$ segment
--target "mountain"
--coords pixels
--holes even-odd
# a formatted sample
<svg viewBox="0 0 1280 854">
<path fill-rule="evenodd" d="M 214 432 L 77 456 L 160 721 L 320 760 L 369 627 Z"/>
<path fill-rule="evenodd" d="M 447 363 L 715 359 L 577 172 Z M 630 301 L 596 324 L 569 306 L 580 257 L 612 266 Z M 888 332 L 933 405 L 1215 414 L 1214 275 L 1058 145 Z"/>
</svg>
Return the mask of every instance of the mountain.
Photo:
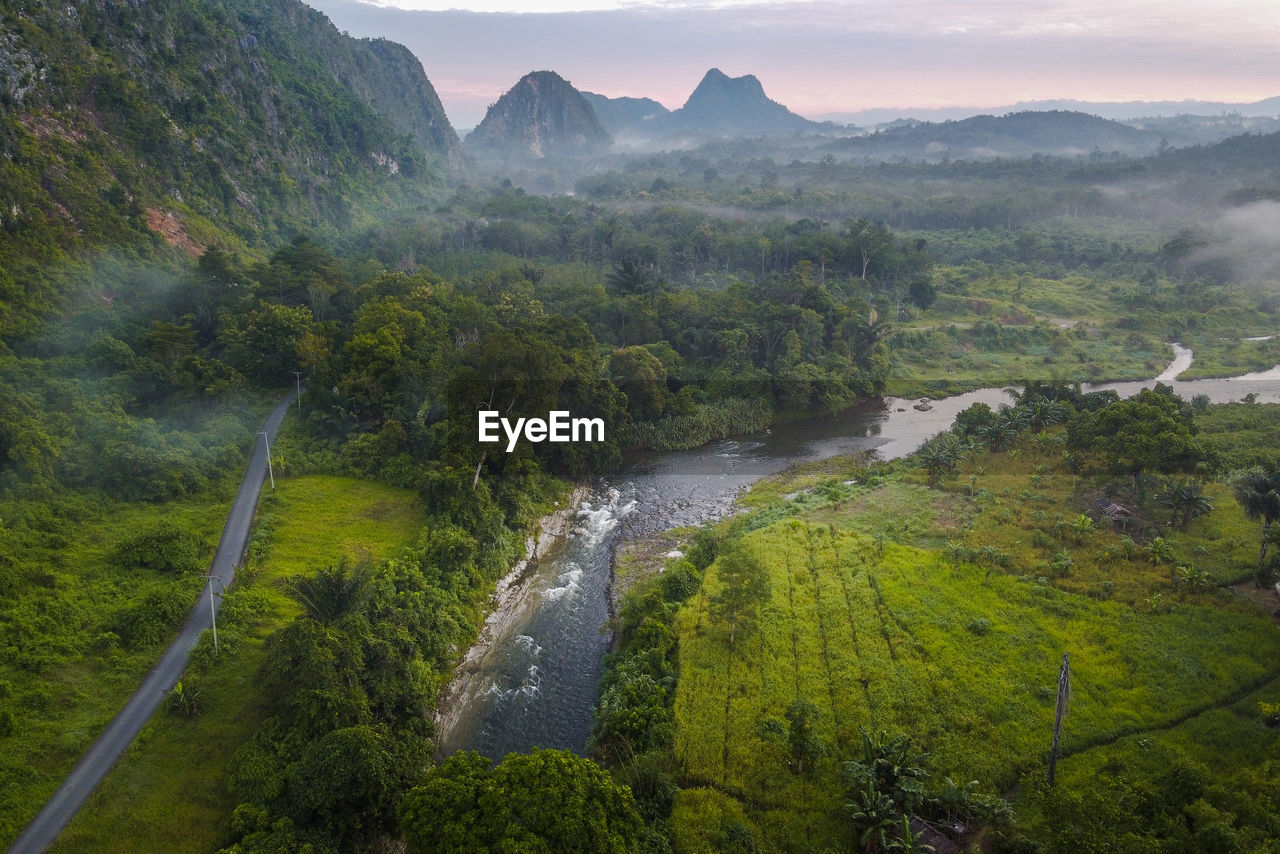
<svg viewBox="0 0 1280 854">
<path fill-rule="evenodd" d="M 1038 153 L 1065 156 L 1087 155 L 1097 151 L 1104 153 L 1145 154 L 1155 152 L 1160 146 L 1161 134 L 1142 130 L 1117 122 L 1082 113 L 1063 111 L 1026 111 L 997 117 L 988 115 L 938 123 L 903 120 L 868 135 L 835 140 L 823 146 L 830 151 L 881 159 L 904 158 L 912 160 L 983 159 L 998 157 L 1023 157 Z"/>
<path fill-rule="evenodd" d="M 1026 101 L 1002 107 L 877 108 L 848 112 L 825 114 L 819 117 L 834 122 L 873 126 L 885 124 L 902 118 L 936 122 L 962 119 L 984 114 L 1002 115 L 1012 112 L 1059 110 L 1073 112 L 1082 112 L 1118 121 L 1161 116 L 1169 117 L 1183 115 L 1217 116 L 1226 113 L 1237 113 L 1246 117 L 1280 117 L 1280 96 L 1246 103 L 1184 100 L 1180 101 L 1142 101 L 1108 102 L 1067 99 Z"/>
<path fill-rule="evenodd" d="M 415 206 L 434 193 L 445 170 L 460 161 L 460 145 L 420 64 L 405 48 L 385 41 L 352 39 L 338 32 L 324 16 L 295 0 L 168 0 L 162 3 L 40 3 L 0 0 L 0 332 L 20 309 L 53 299 L 52 273 L 34 272 L 18 282 L 13 273 L 34 261 L 39 271 L 105 246 L 153 251 L 166 245 L 191 254 L 210 244 L 268 247 L 301 231 L 336 231 L 370 223 L 389 208 Z"/>
<path fill-rule="evenodd" d="M 583 90 L 582 95 L 592 107 L 600 123 L 608 133 L 617 138 L 631 135 L 648 136 L 654 120 L 666 115 L 670 112 L 665 106 L 650 98 L 620 97 L 613 98 Z"/>
<path fill-rule="evenodd" d="M 827 127 L 806 119 L 792 112 L 783 105 L 768 98 L 759 80 L 753 74 L 731 79 L 717 68 L 710 69 L 682 107 L 654 121 L 655 133 L 671 134 L 688 133 L 702 135 L 735 136 L 821 131 Z"/>
<path fill-rule="evenodd" d="M 482 122 L 465 138 L 466 149 L 480 157 L 523 160 L 588 155 L 604 151 L 613 143 L 610 135 L 602 126 L 588 100 L 566 80 L 552 71 L 535 71 L 524 76 L 490 108 Z"/>
</svg>

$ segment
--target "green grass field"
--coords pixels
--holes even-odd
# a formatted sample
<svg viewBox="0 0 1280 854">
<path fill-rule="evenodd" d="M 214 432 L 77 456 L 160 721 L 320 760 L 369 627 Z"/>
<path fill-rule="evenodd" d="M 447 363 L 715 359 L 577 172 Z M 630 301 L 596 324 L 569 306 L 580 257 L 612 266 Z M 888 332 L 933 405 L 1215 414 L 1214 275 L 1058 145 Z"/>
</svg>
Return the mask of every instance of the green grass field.
<svg viewBox="0 0 1280 854">
<path fill-rule="evenodd" d="M 932 779 L 973 780 L 1015 802 L 1016 828 L 1059 851 L 1103 850 L 1143 796 L 1168 825 L 1167 838 L 1211 832 L 1259 846 L 1267 840 L 1280 780 L 1280 731 L 1267 723 L 1280 703 L 1280 633 L 1267 613 L 1228 587 L 1253 572 L 1258 524 L 1246 519 L 1223 482 L 1205 486 L 1216 508 L 1181 530 L 1148 502 L 1132 535 L 1102 525 L 1083 530 L 1074 524 L 1109 484 L 1100 476 L 1077 476 L 1062 469 L 1061 439 L 1053 433 L 1025 438 L 1010 453 L 978 454 L 934 489 L 909 465 L 824 461 L 765 480 L 741 500 L 747 514 L 725 526 L 767 570 L 770 594 L 759 606 L 759 628 L 729 644 L 729 630 L 710 607 L 721 586 L 718 561 L 676 618 L 679 652 L 674 753 L 684 778 L 671 821 L 677 850 L 714 851 L 749 842 L 764 851 L 829 851 L 855 848 L 842 800 L 841 762 L 860 754 L 859 728 L 908 733 L 929 752 Z M 793 773 L 784 718 L 796 699 L 814 703 L 824 756 L 810 774 Z M 1280 407 L 1215 406 L 1204 418 L 1205 435 L 1224 437 L 1224 453 L 1240 452 L 1227 438 L 1246 430 L 1269 430 Z M 1051 792 L 1044 786 L 1060 662 L 1065 652 L 1072 661 L 1072 699 L 1063 731 L 1059 786 Z M 1174 559 L 1153 564 L 1143 546 L 1156 532 L 1168 540 Z M 1179 579 L 1177 565 L 1205 570 L 1208 585 L 1196 590 Z M 1185 804 L 1169 773 L 1193 778 Z M 1124 808 L 1104 804 L 1099 779 Z"/>
<path fill-rule="evenodd" d="M 284 591 L 281 581 L 346 558 L 379 560 L 393 556 L 416 538 L 423 518 L 415 496 L 408 491 L 349 478 L 310 475 L 279 480 L 275 495 L 265 497 L 259 509 L 257 541 L 261 555 L 240 578 L 225 602 L 219 620 L 221 655 L 213 659 L 207 632 L 184 681 L 186 689 L 198 691 L 202 714 L 187 718 L 162 707 L 53 848 L 59 852 L 205 852 L 217 849 L 226 834 L 234 803 L 227 789 L 228 766 L 234 753 L 260 725 L 264 716 L 255 696 L 255 680 L 264 656 L 264 639 L 296 614 L 297 607 Z"/>
<path fill-rule="evenodd" d="M 1280 673 L 1280 635 L 1264 615 L 1207 604 L 1186 604 L 1159 614 L 1141 614 L 1120 603 L 1096 601 L 1034 582 L 952 563 L 938 553 L 890 544 L 880 548 L 868 537 L 792 518 L 751 534 L 743 540 L 768 569 L 772 593 L 762 607 L 760 631 L 728 648 L 726 630 L 711 618 L 705 604 L 718 585 L 714 568 L 702 591 L 680 614 L 681 672 L 675 707 L 677 726 L 676 755 L 691 782 L 736 796 L 774 850 L 836 850 L 848 842 L 840 817 L 838 758 L 855 755 L 859 727 L 912 733 L 932 753 L 935 774 L 979 781 L 1006 792 L 1024 778 L 1043 774 L 1052 722 L 1057 670 L 1063 653 L 1071 653 L 1075 678 L 1072 705 L 1062 742 L 1067 753 L 1169 725 L 1238 697 Z M 788 771 L 786 743 L 767 728 L 797 697 L 813 702 L 819 710 L 818 733 L 829 754 L 810 781 Z M 677 843 L 698 851 L 698 827 L 676 821 Z"/>
<path fill-rule="evenodd" d="M 1187 379 L 1233 376 L 1251 372 L 1267 370 L 1280 364 L 1280 336 L 1264 341 L 1249 341 L 1234 337 L 1224 337 L 1217 335 L 1197 335 L 1188 337 L 1186 344 L 1194 350 L 1195 359 L 1192 365 L 1180 378 Z"/>
</svg>

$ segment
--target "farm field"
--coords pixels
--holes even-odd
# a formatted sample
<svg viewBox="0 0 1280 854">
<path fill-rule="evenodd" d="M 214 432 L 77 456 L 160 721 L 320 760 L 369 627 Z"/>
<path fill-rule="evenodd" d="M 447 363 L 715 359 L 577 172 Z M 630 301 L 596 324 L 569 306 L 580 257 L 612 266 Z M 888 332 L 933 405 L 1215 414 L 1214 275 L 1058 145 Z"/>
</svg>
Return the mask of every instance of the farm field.
<svg viewBox="0 0 1280 854">
<path fill-rule="evenodd" d="M 939 554 L 891 544 L 879 550 L 868 537 L 789 519 L 747 536 L 743 542 L 768 568 L 771 593 L 762 607 L 759 633 L 729 650 L 723 630 L 707 616 L 704 594 L 692 601 L 676 622 L 682 643 L 675 754 L 690 778 L 720 791 L 742 795 L 756 826 L 777 850 L 792 850 L 800 838 L 814 850 L 834 850 L 850 843 L 840 813 L 839 757 L 852 757 L 860 728 L 910 732 L 930 751 L 936 775 L 970 778 L 1005 792 L 1026 776 L 1043 774 L 1052 725 L 1058 662 L 1070 652 L 1075 676 L 1070 716 L 1064 728 L 1063 748 L 1067 755 L 1127 735 L 1168 727 L 1214 706 L 1241 698 L 1280 674 L 1280 636 L 1266 617 L 1200 603 L 1160 614 L 1138 614 L 1123 604 L 1096 601 L 1031 581 L 954 566 Z M 829 754 L 809 781 L 788 772 L 787 744 L 769 728 L 798 697 L 818 707 L 816 729 Z M 717 579 L 713 568 L 704 591 L 713 595 Z"/>
<path fill-rule="evenodd" d="M 934 489 L 909 465 L 830 460 L 768 479 L 743 498 L 748 513 L 719 527 L 725 546 L 671 621 L 679 646 L 671 753 L 682 784 L 669 820 L 679 851 L 728 850 L 740 843 L 768 851 L 855 850 L 857 842 L 844 763 L 861 757 L 863 733 L 906 733 L 927 756 L 929 787 L 977 780 L 979 791 L 1004 797 L 1013 806 L 1013 822 L 983 842 L 984 850 L 1001 850 L 1032 838 L 1043 851 L 1110 851 L 1137 814 L 1147 816 L 1151 825 L 1128 838 L 1133 850 L 1148 850 L 1153 837 L 1179 841 L 1170 850 L 1270 850 L 1280 750 L 1280 631 L 1250 593 L 1257 530 L 1222 482 L 1204 486 L 1214 509 L 1182 525 L 1169 524 L 1147 497 L 1129 530 L 1080 521 L 1096 497 L 1117 484 L 1062 469 L 1061 436 L 1050 431 L 1023 437 L 1009 453 L 976 453 Z M 1272 425 L 1276 407 L 1212 406 L 1200 422 L 1207 439 L 1233 460 L 1251 432 Z M 1045 783 L 1062 655 L 1071 657 L 1071 695 L 1062 731 L 1057 787 Z M 765 581 L 748 619 L 726 614 L 726 573 L 739 585 L 743 563 L 758 565 Z M 812 761 L 804 768 L 789 717 L 801 703 L 811 704 Z M 1166 546 L 1153 556 L 1153 534 Z"/>
</svg>

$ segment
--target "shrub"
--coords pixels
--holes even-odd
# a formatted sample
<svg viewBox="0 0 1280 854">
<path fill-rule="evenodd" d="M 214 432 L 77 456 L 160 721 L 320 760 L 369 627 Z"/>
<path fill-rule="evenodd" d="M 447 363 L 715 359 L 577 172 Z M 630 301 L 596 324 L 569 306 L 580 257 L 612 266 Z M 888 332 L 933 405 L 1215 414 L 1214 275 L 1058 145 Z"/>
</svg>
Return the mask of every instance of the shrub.
<svg viewBox="0 0 1280 854">
<path fill-rule="evenodd" d="M 199 536 L 176 525 L 165 523 L 150 531 L 130 539 L 119 545 L 115 551 L 115 562 L 139 569 L 179 574 L 199 571 L 204 568 L 202 558 L 207 550 L 207 543 Z"/>
<path fill-rule="evenodd" d="M 131 649 L 143 649 L 154 645 L 166 639 L 176 628 L 189 611 L 191 604 L 189 595 L 175 586 L 156 587 L 135 602 L 119 610 L 110 629 Z"/>
</svg>

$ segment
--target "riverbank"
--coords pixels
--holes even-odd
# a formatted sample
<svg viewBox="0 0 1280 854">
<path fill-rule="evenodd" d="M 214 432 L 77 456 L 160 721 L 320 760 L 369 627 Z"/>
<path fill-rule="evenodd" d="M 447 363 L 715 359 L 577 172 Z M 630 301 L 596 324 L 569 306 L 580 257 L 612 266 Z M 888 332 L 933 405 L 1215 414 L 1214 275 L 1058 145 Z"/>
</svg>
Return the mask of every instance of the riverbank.
<svg viewBox="0 0 1280 854">
<path fill-rule="evenodd" d="M 503 637 L 529 606 L 529 595 L 539 561 L 549 558 L 562 548 L 573 527 L 578 512 L 589 494 L 589 487 L 579 484 L 572 491 L 565 505 L 539 519 L 537 533 L 526 536 L 525 555 L 497 583 L 490 600 L 491 608 L 476 640 L 455 667 L 449 682 L 442 693 L 435 714 L 437 748 L 447 744 L 467 705 L 465 697 L 477 690 L 476 677 L 498 638 Z"/>
</svg>

